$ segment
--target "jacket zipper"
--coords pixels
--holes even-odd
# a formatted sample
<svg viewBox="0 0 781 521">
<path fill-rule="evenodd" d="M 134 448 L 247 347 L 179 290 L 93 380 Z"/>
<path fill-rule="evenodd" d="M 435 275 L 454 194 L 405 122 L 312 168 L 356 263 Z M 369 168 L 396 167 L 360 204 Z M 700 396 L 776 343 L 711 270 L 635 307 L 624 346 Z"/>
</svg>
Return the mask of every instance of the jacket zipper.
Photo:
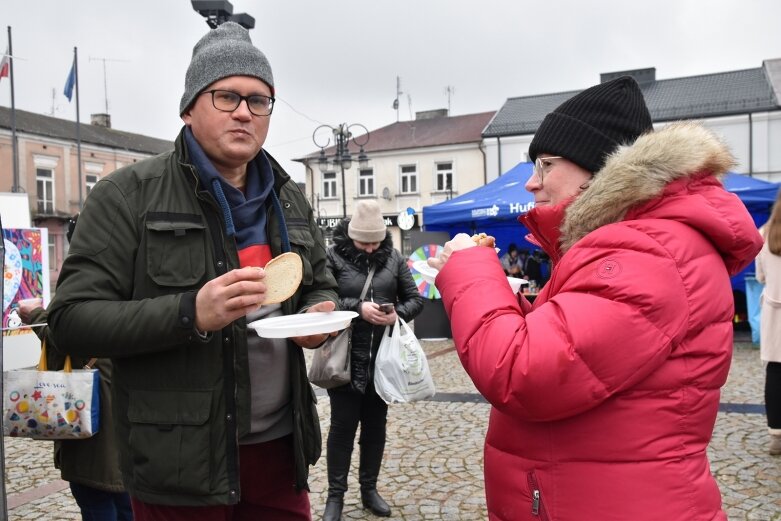
<svg viewBox="0 0 781 521">
<path fill-rule="evenodd" d="M 532 503 L 531 512 L 533 516 L 539 517 L 542 521 L 547 521 L 548 517 L 542 501 L 541 492 L 537 483 L 535 473 L 532 471 L 527 474 L 527 479 L 532 499 Z"/>
<path fill-rule="evenodd" d="M 198 174 L 193 165 L 187 165 L 195 178 L 196 182 L 195 195 L 197 200 L 202 200 L 212 208 L 220 225 L 217 230 L 219 234 L 219 247 L 221 248 L 225 262 L 224 271 L 220 273 L 219 267 L 215 266 L 216 270 L 218 276 L 228 271 L 228 256 L 225 247 L 224 222 L 222 212 L 212 197 L 203 197 L 197 188 L 200 181 Z M 236 381 L 235 358 L 235 348 L 234 346 L 232 358 L 233 378 L 234 380 L 232 392 L 233 396 L 233 410 L 228 412 L 233 415 L 233 437 L 236 450 L 236 459 L 235 463 L 236 469 L 236 485 L 235 489 L 238 497 L 242 496 L 239 478 L 240 472 L 240 461 L 238 455 L 239 447 L 237 405 L 238 395 L 238 385 Z M 212 232 L 208 225 L 208 217 L 207 220 L 207 228 Z M 219 256 L 216 250 L 214 255 Z M 217 243 L 213 246 L 217 249 Z M 219 335 L 222 336 L 222 330 Z"/>
<path fill-rule="evenodd" d="M 368 380 L 366 384 L 367 388 L 371 382 L 373 386 L 373 376 L 374 372 L 372 366 L 372 360 L 373 340 L 375 327 L 372 324 L 371 330 L 369 348 L 369 353 L 368 376 Z M 370 301 L 374 302 L 373 301 L 373 285 L 370 283 L 368 290 L 368 293 L 370 293 Z M 368 271 L 367 276 L 368 278 Z"/>
</svg>

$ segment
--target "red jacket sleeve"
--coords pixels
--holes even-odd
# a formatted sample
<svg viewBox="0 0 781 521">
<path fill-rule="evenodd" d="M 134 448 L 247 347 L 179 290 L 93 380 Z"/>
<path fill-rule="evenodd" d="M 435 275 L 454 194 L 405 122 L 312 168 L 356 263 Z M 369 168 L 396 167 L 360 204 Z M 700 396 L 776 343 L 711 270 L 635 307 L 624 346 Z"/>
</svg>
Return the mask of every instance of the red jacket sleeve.
<svg viewBox="0 0 781 521">
<path fill-rule="evenodd" d="M 595 407 L 614 394 L 635 385 L 666 360 L 676 338 L 682 337 L 688 318 L 686 293 L 675 262 L 661 245 L 643 233 L 629 230 L 630 239 L 623 247 L 613 238 L 594 233 L 566 254 L 531 312 L 523 310 L 507 284 L 503 271 L 493 252 L 477 247 L 455 252 L 437 278 L 437 285 L 443 297 L 460 359 L 478 389 L 492 405 L 503 412 L 531 421 L 546 421 L 565 418 Z"/>
</svg>

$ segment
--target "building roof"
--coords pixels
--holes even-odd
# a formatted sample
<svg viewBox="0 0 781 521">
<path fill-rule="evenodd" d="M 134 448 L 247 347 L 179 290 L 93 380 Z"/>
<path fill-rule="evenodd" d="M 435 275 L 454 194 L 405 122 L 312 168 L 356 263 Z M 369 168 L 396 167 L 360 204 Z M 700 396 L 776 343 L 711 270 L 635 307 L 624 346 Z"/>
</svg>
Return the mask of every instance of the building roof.
<svg viewBox="0 0 781 521">
<path fill-rule="evenodd" d="M 772 79 L 767 67 L 780 60 L 768 60 L 763 67 L 695 76 L 662 80 L 655 80 L 655 68 L 636 71 L 626 71 L 627 74 L 640 73 L 638 79 L 653 120 L 659 122 L 683 119 L 694 119 L 779 110 L 781 106 L 775 94 Z M 545 116 L 580 90 L 548 94 L 509 98 L 483 132 L 483 137 L 496 137 L 531 134 L 535 133 Z M 603 75 L 602 80 L 611 79 L 623 73 L 611 73 Z"/>
<path fill-rule="evenodd" d="M 367 153 L 420 148 L 469 143 L 479 143 L 483 140 L 481 133 L 496 112 L 491 112 L 454 116 L 430 117 L 408 121 L 396 122 L 376 130 L 370 131 L 368 135 L 369 139 L 363 150 Z M 359 147 L 351 140 L 349 147 L 351 153 L 358 153 Z M 319 156 L 319 151 L 295 160 L 301 161 Z M 335 146 L 331 146 L 325 149 L 327 155 L 333 154 Z M 359 143 L 365 141 L 365 137 L 358 134 L 357 139 Z"/>
<path fill-rule="evenodd" d="M 157 154 L 173 149 L 173 142 L 90 124 L 80 123 L 80 134 L 81 142 L 117 149 L 145 154 Z M 76 125 L 74 121 L 37 114 L 17 109 L 16 114 L 16 125 L 17 131 L 40 136 L 71 141 L 76 141 Z M 11 109 L 7 107 L 0 107 L 0 128 L 11 129 Z"/>
</svg>

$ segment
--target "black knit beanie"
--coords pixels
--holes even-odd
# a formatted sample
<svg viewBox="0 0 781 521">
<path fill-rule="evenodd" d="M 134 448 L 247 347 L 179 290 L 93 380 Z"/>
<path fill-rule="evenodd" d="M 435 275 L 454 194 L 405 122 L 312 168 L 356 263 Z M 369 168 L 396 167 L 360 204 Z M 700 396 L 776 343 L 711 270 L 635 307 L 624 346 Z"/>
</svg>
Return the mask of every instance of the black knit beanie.
<svg viewBox="0 0 781 521">
<path fill-rule="evenodd" d="M 566 101 L 546 116 L 530 143 L 529 156 L 533 162 L 541 152 L 563 157 L 593 173 L 598 172 L 604 165 L 605 159 L 621 145 L 632 144 L 640 135 L 653 129 L 651 117 L 638 84 L 631 76 L 623 76 L 589 88 Z"/>
</svg>

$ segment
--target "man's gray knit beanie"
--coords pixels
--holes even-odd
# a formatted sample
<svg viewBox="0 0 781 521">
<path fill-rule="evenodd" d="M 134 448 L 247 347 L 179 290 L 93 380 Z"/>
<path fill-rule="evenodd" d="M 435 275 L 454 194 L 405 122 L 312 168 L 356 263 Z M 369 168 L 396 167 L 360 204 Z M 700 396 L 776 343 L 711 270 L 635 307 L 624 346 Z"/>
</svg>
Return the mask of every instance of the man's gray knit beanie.
<svg viewBox="0 0 781 521">
<path fill-rule="evenodd" d="M 271 89 L 272 97 L 274 93 L 274 85 L 271 67 L 265 55 L 253 45 L 247 30 L 236 22 L 225 22 L 202 37 L 193 49 L 192 59 L 187 71 L 185 81 L 185 90 L 180 103 L 180 116 L 187 110 L 197 96 L 207 87 L 218 80 L 232 76 L 248 76 L 257 78 L 266 83 Z"/>
</svg>

